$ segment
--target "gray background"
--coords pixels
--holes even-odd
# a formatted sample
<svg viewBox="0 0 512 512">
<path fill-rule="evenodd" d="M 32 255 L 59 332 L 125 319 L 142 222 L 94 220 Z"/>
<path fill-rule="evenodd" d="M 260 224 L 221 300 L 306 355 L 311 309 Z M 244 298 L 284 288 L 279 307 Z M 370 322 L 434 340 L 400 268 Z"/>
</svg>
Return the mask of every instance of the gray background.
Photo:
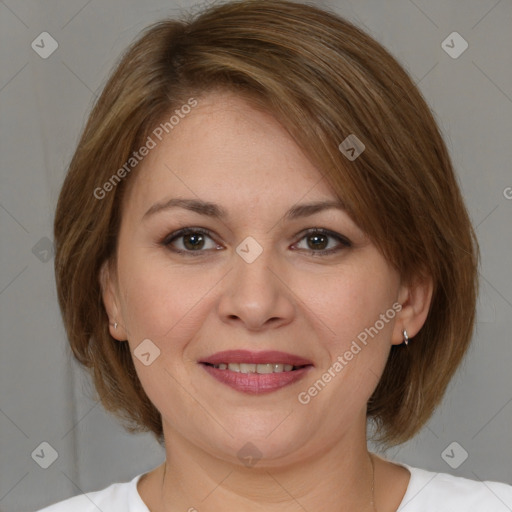
<svg viewBox="0 0 512 512">
<path fill-rule="evenodd" d="M 99 0 L 38 1 L 0 0 L 0 116 L 1 172 L 0 215 L 1 231 L 0 317 L 2 333 L 0 368 L 0 508 L 3 512 L 32 510 L 79 493 L 105 487 L 112 482 L 126 480 L 161 463 L 163 453 L 150 435 L 129 435 L 92 400 L 90 386 L 80 370 L 71 363 L 57 305 L 51 254 L 53 212 L 66 168 L 90 108 L 117 57 L 147 24 L 163 17 L 178 15 L 184 8 L 198 10 L 198 4 L 165 1 Z M 328 6 L 367 30 L 393 53 L 412 75 L 430 104 L 446 138 L 483 251 L 478 322 L 473 346 L 436 415 L 415 439 L 383 455 L 428 469 L 477 479 L 498 480 L 512 484 L 512 344 L 512 274 L 510 270 L 512 194 L 511 152 L 512 114 L 512 4 L 509 0 L 447 1 L 443 0 L 342 1 L 318 4 Z M 48 59 L 42 59 L 30 46 L 43 30 L 49 32 L 60 46 Z M 467 50 L 455 60 L 444 51 L 440 43 L 455 30 L 470 44 Z M 58 459 L 47 469 L 42 469 L 30 455 L 45 440 L 58 452 Z M 450 468 L 441 455 L 452 442 L 457 442 L 470 456 L 456 469 Z M 464 452 L 458 445 L 450 454 L 456 462 Z"/>
</svg>

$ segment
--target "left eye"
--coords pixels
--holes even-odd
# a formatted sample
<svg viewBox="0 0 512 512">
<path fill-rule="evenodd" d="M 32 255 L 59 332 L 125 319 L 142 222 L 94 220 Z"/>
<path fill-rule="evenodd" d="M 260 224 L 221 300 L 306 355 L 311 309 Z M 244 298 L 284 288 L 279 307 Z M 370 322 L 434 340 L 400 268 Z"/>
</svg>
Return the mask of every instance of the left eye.
<svg viewBox="0 0 512 512">
<path fill-rule="evenodd" d="M 305 250 L 319 254 L 332 253 L 342 249 L 344 247 L 350 247 L 350 242 L 342 236 L 336 233 L 323 229 L 316 228 L 310 230 L 301 238 L 299 243 L 294 246 L 299 249 Z"/>
</svg>

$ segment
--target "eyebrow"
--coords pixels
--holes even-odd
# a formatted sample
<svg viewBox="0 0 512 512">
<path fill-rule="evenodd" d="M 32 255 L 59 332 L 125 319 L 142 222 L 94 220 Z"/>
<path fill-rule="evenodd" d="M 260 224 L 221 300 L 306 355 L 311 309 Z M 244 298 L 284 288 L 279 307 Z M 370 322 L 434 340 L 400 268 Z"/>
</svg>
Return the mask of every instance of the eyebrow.
<svg viewBox="0 0 512 512">
<path fill-rule="evenodd" d="M 195 199 L 175 198 L 171 198 L 173 199 L 153 204 L 146 212 L 142 218 L 145 219 L 158 213 L 178 207 L 182 208 L 213 218 L 223 219 L 228 216 L 228 212 L 220 206 L 214 203 Z M 291 220 L 309 216 L 327 209 L 335 208 L 343 211 L 347 210 L 344 204 L 341 200 L 320 201 L 307 203 L 296 205 L 289 209 L 283 217 L 287 220 Z"/>
</svg>

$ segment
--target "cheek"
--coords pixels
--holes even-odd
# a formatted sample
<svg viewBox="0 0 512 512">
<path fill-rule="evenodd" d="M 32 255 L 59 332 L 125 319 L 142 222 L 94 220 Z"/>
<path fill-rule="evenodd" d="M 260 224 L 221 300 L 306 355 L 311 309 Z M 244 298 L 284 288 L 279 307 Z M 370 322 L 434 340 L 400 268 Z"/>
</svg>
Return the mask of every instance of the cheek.
<svg viewBox="0 0 512 512">
<path fill-rule="evenodd" d="M 396 296 L 394 292 L 395 281 L 389 278 L 389 274 L 381 274 L 354 267 L 342 272 L 337 272 L 323 282 L 320 288 L 310 284 L 306 289 L 310 290 L 309 298 L 305 301 L 310 311 L 310 317 L 316 324 L 317 338 L 320 345 L 318 353 L 323 353 L 319 370 L 311 381 L 305 384 L 299 397 L 300 403 L 311 403 L 320 410 L 328 404 L 343 404 L 343 408 L 331 415 L 335 423 L 341 421 L 343 417 L 352 417 L 365 408 L 367 402 L 375 388 L 385 367 L 391 345 L 390 340 L 396 312 L 392 307 Z"/>
<path fill-rule="evenodd" d="M 396 298 L 397 279 L 382 262 L 366 265 L 352 265 L 337 269 L 329 274 L 303 279 L 299 294 L 302 301 L 307 305 L 313 319 L 316 318 L 318 323 L 322 325 L 326 335 L 324 339 L 332 356 L 337 355 L 347 349 L 353 340 L 357 339 L 364 340 L 366 332 L 368 339 L 386 339 L 390 337 L 395 311 L 391 308 Z M 381 316 L 387 313 L 384 321 L 380 320 Z M 373 328 L 377 322 L 377 333 Z M 367 335 L 370 329 L 373 336 Z"/>
<path fill-rule="evenodd" d="M 120 287 L 122 291 L 122 303 L 123 314 L 132 344 L 147 337 L 153 340 L 163 349 L 171 348 L 165 341 L 170 339 L 175 340 L 174 346 L 193 334 L 201 324 L 208 303 L 209 293 L 220 279 L 215 272 L 205 272 L 193 267 L 174 266 L 160 255 L 157 259 L 149 251 L 143 252 L 139 258 L 119 258 L 118 265 Z"/>
<path fill-rule="evenodd" d="M 166 259 L 161 257 L 157 258 L 147 251 L 138 258 L 118 258 L 119 283 L 122 293 L 122 309 L 128 332 L 128 338 L 137 373 L 144 389 L 152 401 L 159 410 L 165 410 L 169 398 L 180 410 L 189 406 L 178 382 L 186 382 L 189 370 L 197 364 L 186 356 L 187 347 L 198 335 L 204 323 L 205 316 L 213 306 L 211 298 L 216 284 L 222 276 L 216 277 L 213 273 L 204 272 L 196 268 L 170 265 Z M 158 356 L 147 367 L 142 360 L 137 360 L 137 349 L 142 341 L 147 339 L 157 346 L 156 350 L 150 345 L 151 359 L 158 348 Z"/>
</svg>

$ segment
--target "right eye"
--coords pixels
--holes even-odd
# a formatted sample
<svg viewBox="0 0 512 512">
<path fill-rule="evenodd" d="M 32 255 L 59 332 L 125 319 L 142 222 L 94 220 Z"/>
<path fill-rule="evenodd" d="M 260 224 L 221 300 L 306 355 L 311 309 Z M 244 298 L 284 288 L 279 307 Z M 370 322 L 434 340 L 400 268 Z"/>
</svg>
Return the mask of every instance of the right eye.
<svg viewBox="0 0 512 512">
<path fill-rule="evenodd" d="M 162 243 L 165 246 L 177 253 L 198 256 L 206 251 L 219 250 L 223 248 L 213 240 L 211 233 L 209 230 L 202 228 L 183 228 L 166 236 Z"/>
</svg>

